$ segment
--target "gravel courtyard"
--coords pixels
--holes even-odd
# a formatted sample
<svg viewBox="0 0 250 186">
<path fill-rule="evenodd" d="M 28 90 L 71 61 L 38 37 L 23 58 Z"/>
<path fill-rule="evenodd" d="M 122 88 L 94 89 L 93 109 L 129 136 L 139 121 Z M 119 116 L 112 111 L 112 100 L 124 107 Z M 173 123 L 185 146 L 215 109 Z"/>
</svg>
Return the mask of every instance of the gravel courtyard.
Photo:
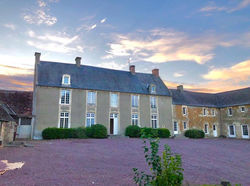
<svg viewBox="0 0 250 186">
<path fill-rule="evenodd" d="M 0 149 L 0 160 L 7 160 L 10 162 L 26 162 L 21 169 L 11 170 L 0 176 L 0 185 L 103 185 L 107 186 L 114 185 L 134 185 L 132 180 L 133 176 L 132 168 L 145 169 L 146 166 L 143 152 L 141 139 L 131 139 L 123 138 L 121 139 L 95 139 L 38 141 L 32 142 L 35 147 L 10 147 Z M 185 181 L 195 184 L 218 184 L 222 180 L 228 180 L 232 183 L 240 183 L 243 185 L 250 185 L 250 140 L 220 139 L 201 139 L 197 140 L 187 139 L 161 139 L 161 149 L 165 143 L 170 145 L 173 151 L 182 155 Z"/>
</svg>

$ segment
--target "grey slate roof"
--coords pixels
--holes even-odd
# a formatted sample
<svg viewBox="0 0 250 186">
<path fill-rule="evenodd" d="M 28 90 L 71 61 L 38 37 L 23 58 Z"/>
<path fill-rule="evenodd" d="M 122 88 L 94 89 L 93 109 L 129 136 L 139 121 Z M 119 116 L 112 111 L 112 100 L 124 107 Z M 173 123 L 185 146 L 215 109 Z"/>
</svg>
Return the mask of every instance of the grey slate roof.
<svg viewBox="0 0 250 186">
<path fill-rule="evenodd" d="M 0 121 L 13 121 L 15 120 L 11 117 L 12 111 L 13 110 L 9 110 L 9 108 L 5 105 L 0 103 Z"/>
<path fill-rule="evenodd" d="M 168 89 L 161 79 L 151 74 L 141 73 L 137 73 L 134 75 L 127 71 L 114 70 L 90 66 L 82 65 L 79 67 L 75 64 L 70 64 L 53 62 L 41 61 L 38 65 L 38 81 L 37 85 L 41 86 L 58 87 L 65 87 L 62 84 L 62 76 L 65 74 L 69 74 L 71 77 L 71 85 L 66 87 L 93 90 L 113 91 L 122 92 L 144 94 L 150 94 L 149 87 L 150 83 L 156 85 L 156 95 L 170 96 L 170 93 Z"/>
<path fill-rule="evenodd" d="M 181 91 L 174 89 L 170 89 L 173 100 L 173 104 L 178 105 L 182 105 L 206 107 L 214 107 L 221 108 L 231 106 L 243 105 L 250 104 L 250 87 L 246 88 L 237 90 L 213 94 L 206 93 L 202 93 L 187 91 Z"/>
</svg>

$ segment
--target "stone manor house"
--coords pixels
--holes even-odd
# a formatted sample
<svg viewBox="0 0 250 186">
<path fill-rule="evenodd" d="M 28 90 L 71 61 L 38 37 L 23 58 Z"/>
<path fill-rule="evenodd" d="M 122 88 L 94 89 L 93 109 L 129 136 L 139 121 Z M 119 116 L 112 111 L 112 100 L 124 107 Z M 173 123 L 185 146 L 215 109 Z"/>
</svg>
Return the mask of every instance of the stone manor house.
<svg viewBox="0 0 250 186">
<path fill-rule="evenodd" d="M 136 73 L 134 65 L 130 65 L 129 71 L 114 70 L 90 66 L 82 65 L 80 56 L 75 59 L 75 64 L 71 64 L 43 61 L 40 60 L 40 53 L 35 53 L 35 65 L 32 114 L 32 122 L 31 137 L 34 139 L 40 139 L 42 130 L 48 127 L 56 127 L 65 128 L 85 126 L 86 127 L 99 123 L 106 126 L 110 135 L 124 135 L 125 128 L 129 125 L 137 125 L 141 127 L 164 128 L 168 128 L 172 134 L 181 135 L 187 128 L 196 128 L 204 130 L 206 136 L 217 137 L 221 135 L 236 138 L 249 138 L 250 118 L 250 88 L 216 94 L 198 93 L 185 91 L 181 85 L 175 90 L 169 90 L 159 76 L 159 69 L 153 69 L 152 74 L 142 73 Z"/>
</svg>

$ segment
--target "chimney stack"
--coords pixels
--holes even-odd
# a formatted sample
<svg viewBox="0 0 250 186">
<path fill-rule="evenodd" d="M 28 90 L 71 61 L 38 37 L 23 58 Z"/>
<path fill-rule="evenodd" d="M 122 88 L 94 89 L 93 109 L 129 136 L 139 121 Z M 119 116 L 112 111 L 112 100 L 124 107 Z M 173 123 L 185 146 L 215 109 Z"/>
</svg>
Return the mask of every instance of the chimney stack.
<svg viewBox="0 0 250 186">
<path fill-rule="evenodd" d="M 75 60 L 77 66 L 80 67 L 81 63 L 81 57 L 76 57 Z"/>
<path fill-rule="evenodd" d="M 179 85 L 178 87 L 177 85 L 177 90 L 181 92 L 183 92 L 184 88 L 183 89 L 183 85 Z"/>
<path fill-rule="evenodd" d="M 34 57 L 35 55 L 35 64 L 39 64 L 40 63 L 40 59 L 41 53 L 35 52 Z"/>
<path fill-rule="evenodd" d="M 132 75 L 133 74 L 134 76 L 135 72 L 135 65 L 131 65 L 130 64 L 129 69 Z"/>
<path fill-rule="evenodd" d="M 154 76 L 159 77 L 159 69 L 154 69 L 153 68 L 152 73 Z"/>
</svg>

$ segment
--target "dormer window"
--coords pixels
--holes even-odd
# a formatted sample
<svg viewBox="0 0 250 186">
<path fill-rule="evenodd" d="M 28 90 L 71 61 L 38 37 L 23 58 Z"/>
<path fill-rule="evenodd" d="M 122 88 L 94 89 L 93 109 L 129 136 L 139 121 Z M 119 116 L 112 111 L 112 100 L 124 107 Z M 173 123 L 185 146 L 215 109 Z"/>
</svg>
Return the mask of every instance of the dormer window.
<svg viewBox="0 0 250 186">
<path fill-rule="evenodd" d="M 70 75 L 64 74 L 62 80 L 62 84 L 65 85 L 70 85 Z"/>
<path fill-rule="evenodd" d="M 154 85 L 149 86 L 151 87 L 151 93 L 154 94 L 156 93 L 156 86 Z"/>
</svg>

